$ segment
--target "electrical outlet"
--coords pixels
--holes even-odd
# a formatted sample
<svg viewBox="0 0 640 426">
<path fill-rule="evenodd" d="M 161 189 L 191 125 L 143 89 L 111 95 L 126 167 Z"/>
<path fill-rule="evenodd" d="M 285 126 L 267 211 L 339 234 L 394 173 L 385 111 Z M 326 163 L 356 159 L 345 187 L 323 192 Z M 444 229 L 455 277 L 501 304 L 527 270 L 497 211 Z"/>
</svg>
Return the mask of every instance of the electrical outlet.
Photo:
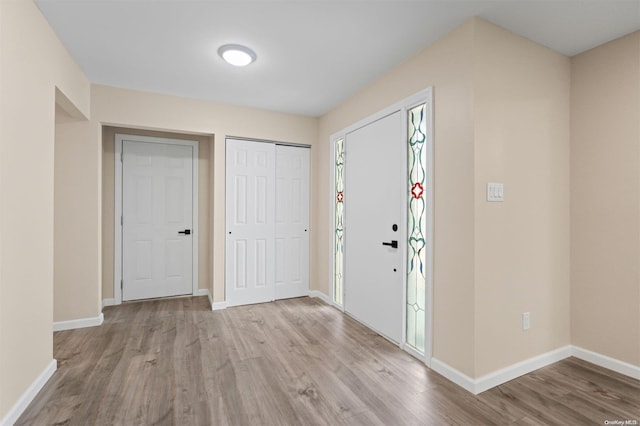
<svg viewBox="0 0 640 426">
<path fill-rule="evenodd" d="M 522 315 L 522 330 L 526 331 L 527 330 L 530 328 L 530 312 L 524 312 Z"/>
</svg>

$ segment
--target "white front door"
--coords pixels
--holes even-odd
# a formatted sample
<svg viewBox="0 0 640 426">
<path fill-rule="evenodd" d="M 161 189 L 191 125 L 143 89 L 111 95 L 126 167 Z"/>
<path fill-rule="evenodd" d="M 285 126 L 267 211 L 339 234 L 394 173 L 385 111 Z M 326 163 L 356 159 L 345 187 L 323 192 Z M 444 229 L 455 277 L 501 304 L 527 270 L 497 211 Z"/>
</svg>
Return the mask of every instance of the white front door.
<svg viewBox="0 0 640 426">
<path fill-rule="evenodd" d="M 276 145 L 249 141 L 228 139 L 226 145 L 226 172 L 227 176 L 226 189 L 226 300 L 229 306 L 266 302 L 274 300 L 274 270 L 275 256 L 274 249 L 275 227 L 275 161 Z"/>
<path fill-rule="evenodd" d="M 306 296 L 308 292 L 309 258 L 309 149 L 300 147 L 282 146 L 276 146 L 276 172 L 275 257 L 275 299 L 279 299 Z"/>
<path fill-rule="evenodd" d="M 345 170 L 345 254 L 344 307 L 346 312 L 371 328 L 397 343 L 402 342 L 403 300 L 403 277 L 404 273 L 403 248 L 405 242 L 404 217 L 406 210 L 403 199 L 406 183 L 403 165 L 406 161 L 404 144 L 402 140 L 403 130 L 402 114 L 398 111 L 347 134 L 345 139 L 346 161 L 348 165 Z M 394 240 L 397 248 L 392 246 Z"/>
<path fill-rule="evenodd" d="M 131 300 L 192 294 L 193 256 L 192 238 L 193 182 L 193 148 L 189 146 L 123 140 L 122 187 L 122 272 L 123 276 L 122 300 Z"/>
</svg>

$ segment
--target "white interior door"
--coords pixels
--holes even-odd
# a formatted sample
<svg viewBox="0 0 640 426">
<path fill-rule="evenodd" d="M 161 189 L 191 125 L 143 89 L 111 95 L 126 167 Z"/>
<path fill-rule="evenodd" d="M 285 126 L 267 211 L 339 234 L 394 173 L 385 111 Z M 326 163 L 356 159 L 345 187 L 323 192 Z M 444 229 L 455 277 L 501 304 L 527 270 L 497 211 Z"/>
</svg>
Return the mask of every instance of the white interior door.
<svg viewBox="0 0 640 426">
<path fill-rule="evenodd" d="M 189 294 L 193 292 L 193 248 L 192 244 L 193 216 L 193 148 L 189 146 L 124 140 L 122 147 L 123 156 L 122 173 L 122 206 L 123 212 L 122 243 L 122 272 L 123 276 L 122 295 L 123 300 L 133 300 Z"/>
<path fill-rule="evenodd" d="M 279 299 L 306 296 L 308 292 L 309 256 L 309 149 L 300 147 L 282 146 L 276 146 L 276 153 L 275 254 L 275 299 Z"/>
<path fill-rule="evenodd" d="M 231 139 L 226 140 L 226 299 L 229 306 L 266 302 L 274 300 L 274 275 L 275 255 L 274 250 L 275 228 L 275 158 L 276 148 L 273 144 Z"/>
<path fill-rule="evenodd" d="M 403 226 L 406 209 L 403 200 L 406 182 L 403 165 L 406 160 L 402 134 L 402 116 L 399 111 L 347 134 L 345 139 L 346 159 L 348 165 L 345 169 L 345 256 L 344 307 L 346 312 L 376 331 L 399 344 L 402 340 L 404 263 L 403 258 L 405 231 Z M 396 241 L 397 249 L 389 245 L 392 241 Z"/>
</svg>

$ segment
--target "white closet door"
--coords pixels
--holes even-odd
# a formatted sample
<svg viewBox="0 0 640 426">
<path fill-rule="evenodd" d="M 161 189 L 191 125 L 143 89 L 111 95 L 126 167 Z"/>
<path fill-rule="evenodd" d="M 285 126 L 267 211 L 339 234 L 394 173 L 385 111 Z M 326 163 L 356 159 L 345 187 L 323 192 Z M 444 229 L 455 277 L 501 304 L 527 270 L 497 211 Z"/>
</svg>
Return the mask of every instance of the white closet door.
<svg viewBox="0 0 640 426">
<path fill-rule="evenodd" d="M 274 300 L 274 270 L 275 258 L 274 254 L 275 220 L 275 145 L 250 141 L 227 139 L 226 145 L 226 300 L 229 306 L 266 302 Z"/>
<path fill-rule="evenodd" d="M 309 149 L 300 147 L 282 146 L 276 146 L 276 204 L 275 227 L 275 298 L 279 299 L 306 296 L 308 292 L 309 264 Z"/>
<path fill-rule="evenodd" d="M 192 294 L 192 272 L 193 263 L 192 233 L 192 170 L 193 148 L 188 146 L 130 141 L 123 141 L 123 244 L 122 248 L 123 270 L 123 301 Z"/>
</svg>

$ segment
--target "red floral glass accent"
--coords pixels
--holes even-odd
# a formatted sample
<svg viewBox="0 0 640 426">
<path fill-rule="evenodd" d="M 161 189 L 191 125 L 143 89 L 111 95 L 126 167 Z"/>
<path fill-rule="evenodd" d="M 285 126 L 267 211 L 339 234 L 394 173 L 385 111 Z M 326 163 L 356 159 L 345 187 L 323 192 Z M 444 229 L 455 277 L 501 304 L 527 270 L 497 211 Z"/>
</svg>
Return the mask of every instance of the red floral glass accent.
<svg viewBox="0 0 640 426">
<path fill-rule="evenodd" d="M 416 182 L 412 187 L 411 189 L 411 193 L 415 199 L 417 199 L 421 198 L 424 192 L 424 188 L 420 182 Z"/>
<path fill-rule="evenodd" d="M 344 195 L 343 197 L 343 193 L 342 191 L 337 193 L 337 202 L 342 203 L 343 201 Z"/>
</svg>

